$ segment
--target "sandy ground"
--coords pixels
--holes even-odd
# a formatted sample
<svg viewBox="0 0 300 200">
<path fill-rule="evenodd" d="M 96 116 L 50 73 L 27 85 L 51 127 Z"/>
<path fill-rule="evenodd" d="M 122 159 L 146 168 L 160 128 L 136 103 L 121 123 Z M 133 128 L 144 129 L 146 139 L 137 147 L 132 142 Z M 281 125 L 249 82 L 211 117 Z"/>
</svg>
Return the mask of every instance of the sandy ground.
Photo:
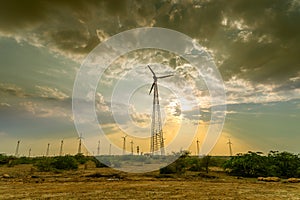
<svg viewBox="0 0 300 200">
<path fill-rule="evenodd" d="M 255 179 L 238 179 L 235 177 L 228 176 L 223 173 L 212 172 L 219 178 L 214 179 L 210 178 L 205 178 L 189 174 L 180 178 L 176 177 L 167 178 L 165 177 L 159 177 L 157 172 L 146 174 L 131 174 L 121 173 L 108 168 L 98 169 L 91 169 L 65 172 L 61 173 L 44 173 L 35 171 L 29 166 L 4 167 L 0 167 L 0 174 L 9 174 L 11 178 L 0 178 L 0 199 L 257 199 L 261 200 L 266 199 L 270 199 L 274 200 L 279 199 L 300 199 L 300 183 L 286 183 L 282 181 L 273 183 L 265 182 L 259 182 Z"/>
</svg>

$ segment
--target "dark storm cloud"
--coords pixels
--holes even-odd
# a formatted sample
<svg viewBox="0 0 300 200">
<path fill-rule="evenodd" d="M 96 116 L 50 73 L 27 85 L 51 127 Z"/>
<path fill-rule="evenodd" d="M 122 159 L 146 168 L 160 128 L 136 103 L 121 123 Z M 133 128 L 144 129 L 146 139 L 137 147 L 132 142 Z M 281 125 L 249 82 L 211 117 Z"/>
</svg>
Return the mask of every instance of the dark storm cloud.
<svg viewBox="0 0 300 200">
<path fill-rule="evenodd" d="M 73 54 L 84 56 L 99 43 L 107 37 L 131 28 L 147 26 L 159 26 L 180 31 L 194 38 L 198 39 L 199 43 L 211 51 L 223 76 L 227 80 L 233 76 L 257 82 L 281 82 L 298 75 L 300 68 L 300 61 L 298 54 L 300 50 L 300 5 L 298 0 L 243 0 L 219 1 L 215 0 L 191 1 L 108 1 L 32 1 L 3 1 L 0 10 L 0 33 L 26 41 L 30 43 L 46 46 L 53 51 L 61 53 L 72 57 Z"/>
<path fill-rule="evenodd" d="M 270 81 L 279 79 L 281 81 L 286 79 L 296 74 L 300 69 L 300 60 L 297 52 L 300 50 L 300 28 L 299 24 L 300 18 L 300 8 L 296 1 L 268 1 L 237 1 L 224 12 L 225 17 L 227 14 L 229 20 L 238 20 L 242 22 L 245 27 L 239 30 L 236 34 L 242 36 L 242 33 L 251 35 L 248 40 L 238 40 L 235 42 L 228 42 L 229 56 L 222 66 L 229 75 L 234 73 L 239 75 L 243 78 L 249 78 L 256 81 Z"/>
</svg>

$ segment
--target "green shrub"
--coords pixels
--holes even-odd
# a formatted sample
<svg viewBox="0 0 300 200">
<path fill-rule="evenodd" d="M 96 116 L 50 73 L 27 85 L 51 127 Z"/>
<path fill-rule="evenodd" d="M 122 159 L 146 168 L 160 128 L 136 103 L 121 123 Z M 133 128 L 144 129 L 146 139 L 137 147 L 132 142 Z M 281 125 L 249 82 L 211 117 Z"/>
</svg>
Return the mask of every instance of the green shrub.
<svg viewBox="0 0 300 200">
<path fill-rule="evenodd" d="M 174 174 L 178 171 L 176 171 L 176 167 L 174 163 L 171 164 L 162 168 L 160 168 L 160 174 Z"/>
<path fill-rule="evenodd" d="M 54 169 L 63 170 L 73 170 L 78 169 L 78 164 L 75 158 L 69 155 L 65 155 L 67 156 L 60 157 L 56 157 L 51 164 L 51 165 Z"/>
<path fill-rule="evenodd" d="M 80 153 L 81 154 L 76 154 L 74 157 L 79 164 L 85 164 L 89 159 L 89 157 L 87 157 Z"/>
<path fill-rule="evenodd" d="M 0 154 L 0 165 L 4 165 L 9 163 L 12 158 L 12 157 L 7 156 L 3 154 Z"/>
<path fill-rule="evenodd" d="M 299 169 L 300 167 L 300 160 L 299 156 L 286 152 L 282 152 L 280 153 L 276 151 L 272 151 L 266 156 L 260 155 L 261 153 L 248 152 L 247 154 L 241 154 L 237 156 L 232 157 L 224 163 L 224 169 L 229 170 L 229 173 L 235 175 L 247 177 L 270 176 L 274 176 L 286 178 L 293 177 L 300 177 Z"/>
<path fill-rule="evenodd" d="M 78 163 L 76 159 L 72 156 L 68 155 L 64 156 L 54 157 L 44 157 L 39 159 L 34 165 L 35 166 L 36 166 L 39 171 L 47 172 L 51 171 L 64 170 L 74 170 L 78 169 Z"/>
<path fill-rule="evenodd" d="M 185 173 L 189 166 L 188 167 L 188 162 L 189 154 L 185 152 L 185 153 L 180 156 L 177 160 L 167 166 L 160 169 L 160 174 L 181 174 Z"/>
<path fill-rule="evenodd" d="M 52 164 L 53 161 L 52 158 L 46 158 L 42 159 L 36 162 L 34 166 L 36 166 L 39 171 L 48 172 L 52 170 L 53 169 Z"/>
</svg>

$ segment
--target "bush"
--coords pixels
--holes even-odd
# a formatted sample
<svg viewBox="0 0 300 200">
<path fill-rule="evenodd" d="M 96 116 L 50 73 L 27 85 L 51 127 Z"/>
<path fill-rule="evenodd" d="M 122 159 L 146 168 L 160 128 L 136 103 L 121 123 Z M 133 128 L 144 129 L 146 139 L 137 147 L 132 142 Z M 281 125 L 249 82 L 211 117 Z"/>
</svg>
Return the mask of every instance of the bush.
<svg viewBox="0 0 300 200">
<path fill-rule="evenodd" d="M 189 152 L 185 151 L 184 152 L 180 152 L 181 154 L 181 156 L 174 162 L 167 166 L 160 169 L 160 174 L 181 174 L 185 173 L 188 168 L 189 168 L 188 161 L 189 156 Z"/>
<path fill-rule="evenodd" d="M 219 163 L 224 162 L 222 158 L 222 161 L 221 159 L 217 160 L 212 157 L 208 155 L 203 157 L 204 158 L 200 158 L 197 156 L 190 156 L 190 152 L 186 151 L 182 151 L 178 153 L 174 153 L 174 156 L 179 156 L 179 158 L 174 162 L 167 166 L 160 169 L 160 174 L 182 174 L 186 172 L 187 170 L 194 171 L 201 171 L 205 170 L 208 174 L 208 170 L 210 166 L 218 166 Z"/>
<path fill-rule="evenodd" d="M 192 157 L 188 159 L 188 162 L 187 160 L 189 167 L 190 165 L 189 170 L 192 171 L 196 171 L 198 172 L 203 170 L 203 167 L 200 159 L 198 158 L 200 157 Z"/>
<path fill-rule="evenodd" d="M 0 165 L 10 164 L 8 163 L 13 162 L 11 161 L 16 159 L 16 158 L 11 156 L 7 156 L 3 154 L 0 154 Z"/>
<path fill-rule="evenodd" d="M 34 163 L 34 159 L 33 158 L 25 157 L 22 157 L 18 158 L 10 159 L 8 166 L 11 167 L 16 166 L 14 165 L 25 164 L 32 164 Z"/>
<path fill-rule="evenodd" d="M 78 164 L 75 158 L 71 156 L 67 155 L 66 156 L 60 157 L 56 157 L 52 163 L 51 164 L 52 167 L 56 169 L 63 170 L 73 170 L 78 169 Z"/>
<path fill-rule="evenodd" d="M 247 177 L 253 177 L 264 176 L 266 173 L 266 158 L 254 152 L 249 152 L 245 154 L 240 154 L 237 156 L 231 157 L 228 161 L 224 163 L 224 168 L 226 169 L 230 169 L 230 174 Z"/>
<path fill-rule="evenodd" d="M 76 154 L 74 157 L 79 164 L 85 164 L 89 159 L 89 157 L 87 157 L 80 153 L 81 154 Z"/>
<path fill-rule="evenodd" d="M 74 170 L 78 169 L 78 163 L 74 157 L 69 155 L 65 155 L 67 156 L 53 157 L 54 158 L 50 157 L 43 158 L 39 160 L 35 163 L 35 165 L 39 171 L 50 172 L 48 171 L 63 170 Z"/>
<path fill-rule="evenodd" d="M 161 173 L 159 174 L 175 174 L 177 172 L 176 169 L 175 164 L 173 163 L 165 167 L 161 168 L 159 172 Z"/>
<path fill-rule="evenodd" d="M 34 166 L 36 166 L 39 171 L 48 172 L 52 170 L 53 169 L 52 164 L 52 159 L 50 158 L 44 158 L 46 159 L 42 159 L 37 162 L 36 162 Z"/>
<path fill-rule="evenodd" d="M 268 172 L 280 177 L 286 177 L 284 178 L 295 177 L 300 177 L 300 171 L 299 173 L 300 165 L 300 158 L 296 155 L 286 152 L 282 152 L 280 153 L 276 151 L 271 151 L 268 155 Z"/>
<path fill-rule="evenodd" d="M 300 177 L 299 169 L 300 167 L 300 160 L 299 156 L 286 152 L 280 153 L 276 151 L 271 151 L 268 156 L 264 156 L 260 155 L 261 153 L 248 152 L 247 154 L 241 154 L 232 158 L 224 163 L 224 169 L 229 170 L 229 173 L 235 175 L 247 177 L 270 176 L 274 176 L 287 178 L 292 177 Z"/>
</svg>

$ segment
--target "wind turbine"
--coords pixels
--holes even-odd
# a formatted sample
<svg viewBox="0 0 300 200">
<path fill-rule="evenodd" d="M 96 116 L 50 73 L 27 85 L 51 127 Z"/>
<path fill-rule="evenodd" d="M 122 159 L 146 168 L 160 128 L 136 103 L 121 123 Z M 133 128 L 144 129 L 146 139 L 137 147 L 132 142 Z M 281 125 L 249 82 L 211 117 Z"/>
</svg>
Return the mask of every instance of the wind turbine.
<svg viewBox="0 0 300 200">
<path fill-rule="evenodd" d="M 82 140 L 83 138 L 81 133 L 80 136 L 77 138 L 79 139 L 78 152 L 77 154 L 82 154 Z"/>
<path fill-rule="evenodd" d="M 111 154 L 111 149 L 112 145 L 110 143 L 109 145 L 109 157 Z"/>
<path fill-rule="evenodd" d="M 47 144 L 46 156 L 48 157 L 49 156 L 50 148 L 50 143 Z"/>
<path fill-rule="evenodd" d="M 157 77 L 156 75 L 149 65 L 147 65 L 149 69 L 153 75 L 153 79 L 154 81 L 151 87 L 149 94 L 150 95 L 153 89 L 153 108 L 152 113 L 151 132 L 151 139 L 150 150 L 151 154 L 154 154 L 160 150 L 161 155 L 165 155 L 164 143 L 162 127 L 161 119 L 161 115 L 159 101 L 159 96 L 157 80 L 160 79 L 169 77 L 174 75 L 168 75 Z"/>
<path fill-rule="evenodd" d="M 127 135 L 126 135 L 122 137 L 123 139 L 123 155 L 125 155 L 126 151 L 126 139 Z"/>
<path fill-rule="evenodd" d="M 134 143 L 132 139 L 130 143 L 131 145 L 131 155 L 133 155 L 133 150 L 134 152 L 133 148 L 133 145 Z"/>
<path fill-rule="evenodd" d="M 19 156 L 19 152 L 20 140 L 18 140 L 17 143 L 16 151 L 15 152 L 15 156 L 18 157 Z"/>
<path fill-rule="evenodd" d="M 197 155 L 198 157 L 200 152 L 199 149 L 199 144 L 200 140 L 199 142 L 198 137 L 196 142 L 197 148 Z"/>
<path fill-rule="evenodd" d="M 97 152 L 97 156 L 101 155 L 100 154 L 100 139 L 98 142 Z"/>
<path fill-rule="evenodd" d="M 228 143 L 229 146 L 229 150 L 230 156 L 233 156 L 232 149 L 232 143 L 229 137 L 227 145 Z"/>
<path fill-rule="evenodd" d="M 63 154 L 63 147 L 64 141 L 62 139 L 61 142 L 60 147 L 59 156 L 62 156 Z"/>
</svg>

